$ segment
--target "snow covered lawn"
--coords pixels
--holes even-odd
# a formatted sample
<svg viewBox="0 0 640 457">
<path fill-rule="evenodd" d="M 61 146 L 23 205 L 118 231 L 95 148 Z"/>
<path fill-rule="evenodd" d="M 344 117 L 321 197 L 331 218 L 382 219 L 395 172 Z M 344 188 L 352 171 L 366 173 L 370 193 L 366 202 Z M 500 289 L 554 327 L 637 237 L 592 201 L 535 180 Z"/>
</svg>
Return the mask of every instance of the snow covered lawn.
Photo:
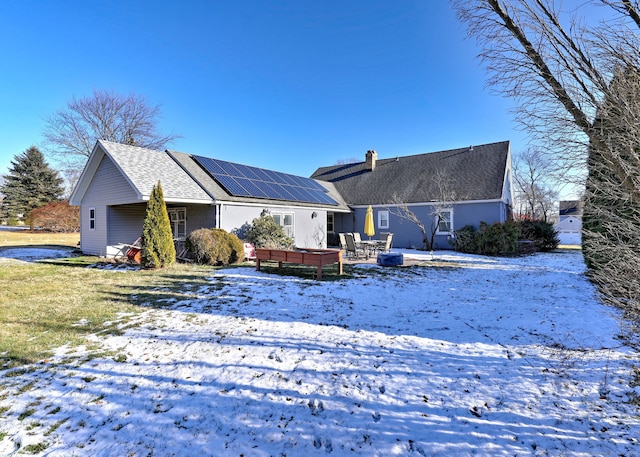
<svg viewBox="0 0 640 457">
<path fill-rule="evenodd" d="M 247 267 L 213 271 L 208 286 L 170 295 L 137 317 L 123 317 L 123 334 L 92 337 L 110 355 L 87 359 L 85 349 L 61 348 L 53 359 L 0 381 L 0 456 L 23 452 L 49 456 L 303 456 L 345 455 L 364 456 L 538 455 L 549 456 L 640 455 L 639 409 L 626 402 L 640 390 L 631 386 L 637 355 L 617 338 L 623 331 L 615 310 L 599 303 L 586 277 L 580 251 L 571 251 L 511 259 L 486 258 L 443 252 L 436 253 L 437 263 L 455 261 L 456 268 L 413 267 L 399 268 L 360 267 L 358 278 L 323 282 L 266 274 Z"/>
</svg>

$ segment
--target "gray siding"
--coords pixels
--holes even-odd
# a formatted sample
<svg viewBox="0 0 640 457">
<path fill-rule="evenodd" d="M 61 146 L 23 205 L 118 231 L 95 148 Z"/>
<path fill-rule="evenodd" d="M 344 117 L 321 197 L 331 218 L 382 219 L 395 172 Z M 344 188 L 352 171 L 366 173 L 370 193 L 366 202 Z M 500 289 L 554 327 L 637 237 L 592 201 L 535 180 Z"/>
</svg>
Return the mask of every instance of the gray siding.
<svg viewBox="0 0 640 457">
<path fill-rule="evenodd" d="M 294 242 L 297 247 L 320 248 L 326 248 L 326 210 L 314 208 L 308 208 L 277 206 L 254 206 L 231 204 L 223 204 L 220 209 L 220 228 L 232 232 L 240 228 L 246 224 L 251 224 L 254 219 L 260 216 L 261 212 L 266 209 L 273 213 L 280 212 L 294 214 Z M 315 213 L 315 217 L 311 217 Z"/>
<path fill-rule="evenodd" d="M 109 237 L 109 232 L 107 204 L 135 202 L 137 196 L 133 190 L 108 157 L 105 156 L 98 167 L 89 187 L 82 200 L 81 207 L 81 249 L 83 253 L 93 255 L 105 255 Z M 95 208 L 95 230 L 90 230 L 89 225 L 89 214 L 91 208 Z"/>
<path fill-rule="evenodd" d="M 168 204 L 167 208 L 186 208 L 186 228 L 187 236 L 190 232 L 202 228 L 212 228 L 216 227 L 215 210 L 215 206 L 211 205 L 205 205 L 187 204 L 183 205 L 179 204 Z"/>
<path fill-rule="evenodd" d="M 135 240 L 141 236 L 144 218 L 146 213 L 146 203 L 132 205 L 120 205 L 107 208 L 108 222 L 108 237 L 107 242 L 110 245 L 123 244 L 133 244 Z"/>
<path fill-rule="evenodd" d="M 374 207 L 374 218 L 376 233 L 373 238 L 379 238 L 380 232 L 390 232 L 394 234 L 393 247 L 400 248 L 423 248 L 422 233 L 416 224 L 393 214 L 397 211 L 392 207 Z M 497 222 L 504 222 L 506 218 L 505 206 L 503 202 L 484 202 L 480 203 L 457 204 L 453 206 L 453 229 L 457 230 L 467 225 L 472 225 L 477 228 L 480 222 L 486 222 L 490 224 Z M 362 238 L 367 239 L 363 233 L 366 208 L 355 208 L 353 214 L 346 214 L 336 218 L 336 232 L 349 232 L 356 231 L 360 233 Z M 434 219 L 432 206 L 427 205 L 408 206 L 424 224 L 430 236 L 431 223 Z M 452 249 L 447 235 L 436 235 L 434 245 L 435 249 Z M 379 229 L 378 224 L 378 212 L 389 210 L 389 229 Z"/>
</svg>

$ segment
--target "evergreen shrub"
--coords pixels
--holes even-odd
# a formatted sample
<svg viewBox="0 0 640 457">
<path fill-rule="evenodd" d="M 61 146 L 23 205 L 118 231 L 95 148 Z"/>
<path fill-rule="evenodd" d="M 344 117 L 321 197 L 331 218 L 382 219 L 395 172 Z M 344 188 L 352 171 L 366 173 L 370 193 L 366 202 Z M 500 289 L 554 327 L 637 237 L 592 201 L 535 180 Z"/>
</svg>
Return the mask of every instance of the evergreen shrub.
<svg viewBox="0 0 640 457">
<path fill-rule="evenodd" d="M 476 231 L 475 227 L 471 225 L 468 225 L 456 231 L 453 243 L 456 251 L 467 253 L 476 253 L 477 249 L 476 240 Z"/>
<path fill-rule="evenodd" d="M 520 233 L 520 228 L 518 224 L 512 221 L 508 221 L 504 223 L 487 224 L 486 222 L 481 222 L 477 231 L 473 226 L 466 226 L 455 232 L 455 239 L 454 243 L 455 249 L 461 252 L 488 255 L 512 255 L 517 253 L 518 249 L 518 241 Z"/>
<path fill-rule="evenodd" d="M 540 220 L 524 220 L 519 222 L 521 229 L 521 239 L 531 240 L 535 243 L 537 251 L 542 251 L 544 252 L 556 249 L 560 241 L 558 237 L 558 234 L 552 223 Z"/>
<path fill-rule="evenodd" d="M 141 261 L 142 267 L 148 269 L 161 268 L 173 264 L 176 259 L 176 253 L 171 226 L 163 195 L 161 184 L 159 183 L 153 187 L 149 200 L 143 225 L 143 230 L 141 240 L 142 249 L 141 254 Z"/>
<path fill-rule="evenodd" d="M 228 265 L 242 262 L 244 259 L 244 246 L 241 240 L 233 233 L 229 233 L 222 229 L 213 229 L 201 228 L 190 233 L 185 242 L 185 246 L 194 261 L 201 264 L 218 265 Z"/>
<path fill-rule="evenodd" d="M 252 222 L 251 228 L 247 231 L 247 237 L 252 244 L 257 248 L 276 249 L 292 249 L 294 244 L 293 239 L 286 235 L 284 228 L 277 223 L 266 209 L 262 213 L 259 218 L 255 218 Z"/>
<path fill-rule="evenodd" d="M 477 253 L 485 255 L 511 255 L 517 253 L 518 247 L 518 241 L 520 233 L 520 229 L 518 224 L 511 221 L 501 223 L 488 224 L 484 222 L 481 222 L 478 230 L 476 242 L 477 246 Z"/>
</svg>

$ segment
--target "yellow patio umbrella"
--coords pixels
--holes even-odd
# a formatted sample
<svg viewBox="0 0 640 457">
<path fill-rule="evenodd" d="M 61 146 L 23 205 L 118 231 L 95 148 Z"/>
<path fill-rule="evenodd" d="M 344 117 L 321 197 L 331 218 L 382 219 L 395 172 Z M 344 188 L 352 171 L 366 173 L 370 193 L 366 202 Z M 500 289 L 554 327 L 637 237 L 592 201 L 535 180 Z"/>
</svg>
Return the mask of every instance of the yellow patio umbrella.
<svg viewBox="0 0 640 457">
<path fill-rule="evenodd" d="M 373 210 L 371 206 L 372 205 L 369 205 L 366 213 L 364 227 L 364 233 L 371 238 L 375 233 L 374 223 L 373 218 Z"/>
</svg>

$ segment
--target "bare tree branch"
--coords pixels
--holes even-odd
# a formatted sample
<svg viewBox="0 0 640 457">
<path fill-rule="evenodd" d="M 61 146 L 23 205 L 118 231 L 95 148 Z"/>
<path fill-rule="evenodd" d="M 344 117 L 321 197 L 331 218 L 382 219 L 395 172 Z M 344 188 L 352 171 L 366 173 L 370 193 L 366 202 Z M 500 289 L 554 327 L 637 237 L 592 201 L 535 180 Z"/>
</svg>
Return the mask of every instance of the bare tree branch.
<svg viewBox="0 0 640 457">
<path fill-rule="evenodd" d="M 587 166 L 583 227 L 583 252 L 602 293 L 608 300 L 640 315 L 640 294 L 637 273 L 640 269 L 640 122 L 640 2 L 636 0 L 585 0 L 571 10 L 563 9 L 565 4 L 551 0 L 452 0 L 459 17 L 467 24 L 469 34 L 475 37 L 482 48 L 480 55 L 489 72 L 489 85 L 496 91 L 517 100 L 516 118 L 554 161 L 556 169 L 567 174 L 578 167 Z M 539 200 L 540 186 L 530 173 L 531 211 L 535 211 L 533 200 Z M 595 13 L 601 13 L 601 20 L 594 20 Z"/>
<path fill-rule="evenodd" d="M 160 105 L 149 105 L 145 98 L 134 94 L 123 96 L 112 92 L 95 90 L 92 96 L 69 101 L 66 107 L 45 119 L 46 125 L 43 134 L 48 152 L 64 164 L 65 168 L 71 172 L 81 170 L 98 139 L 127 144 L 131 144 L 152 149 L 162 149 L 180 136 L 172 134 L 162 134 L 157 129 L 157 123 L 161 113 Z"/>
<path fill-rule="evenodd" d="M 406 200 L 402 195 L 394 194 L 393 199 L 394 207 L 388 209 L 391 213 L 416 225 L 421 232 L 423 244 L 423 249 L 433 251 L 435 239 L 440 223 L 444 220 L 444 213 L 450 210 L 453 202 L 461 197 L 455 193 L 452 178 L 441 171 L 437 171 L 431 178 L 436 184 L 438 192 L 438 200 L 433 202 L 430 207 L 429 216 L 427 221 L 422 220 L 415 212 L 411 210 Z"/>
</svg>

